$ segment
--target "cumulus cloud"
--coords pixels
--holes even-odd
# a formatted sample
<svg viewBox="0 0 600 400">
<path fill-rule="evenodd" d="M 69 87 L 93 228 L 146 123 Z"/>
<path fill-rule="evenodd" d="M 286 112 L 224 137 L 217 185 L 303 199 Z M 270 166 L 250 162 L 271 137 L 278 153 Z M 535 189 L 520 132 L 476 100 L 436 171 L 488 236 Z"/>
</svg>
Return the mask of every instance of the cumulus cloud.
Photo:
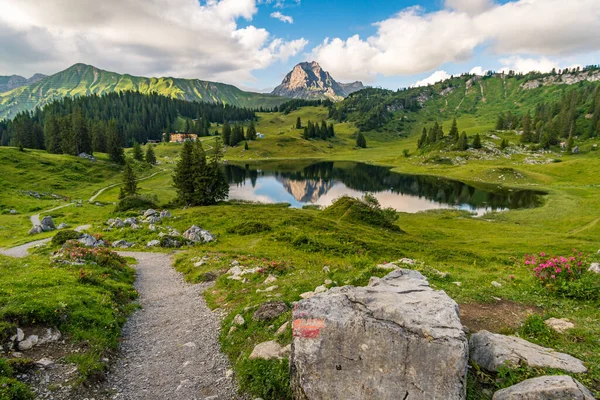
<svg viewBox="0 0 600 400">
<path fill-rule="evenodd" d="M 253 80 L 252 71 L 265 68 L 274 63 L 299 53 L 308 44 L 304 38 L 288 41 L 274 37 L 265 29 L 251 25 L 239 28 L 238 19 L 250 21 L 258 11 L 257 0 L 207 0 L 201 3 L 196 0 L 154 0 L 150 2 L 143 0 L 50 0 L 41 2 L 34 0 L 0 0 L 0 72 L 28 75 L 37 72 L 54 72 L 77 62 L 85 62 L 105 69 L 143 75 L 197 78 L 236 83 Z M 15 53 L 6 49 L 19 49 Z"/>
<path fill-rule="evenodd" d="M 469 72 L 469 74 L 474 75 L 482 76 L 486 74 L 488 71 L 489 70 L 484 70 L 483 67 L 479 66 L 475 66 L 477 67 L 473 67 Z"/>
<path fill-rule="evenodd" d="M 524 73 L 532 71 L 543 72 L 541 73 L 549 72 L 553 69 L 560 70 L 558 69 L 582 67 L 581 65 L 572 64 L 566 65 L 554 60 L 545 57 L 537 58 L 527 58 L 515 56 L 501 59 L 500 62 L 503 66 L 499 72 L 507 73 L 512 70 L 517 73 Z"/>
<path fill-rule="evenodd" d="M 412 87 L 416 87 L 427 86 L 447 79 L 451 77 L 451 74 L 450 74 L 443 70 L 439 70 L 441 71 L 436 71 L 428 77 L 418 81 L 413 84 Z"/>
<path fill-rule="evenodd" d="M 600 31 L 600 9 L 597 5 L 597 0 L 518 0 L 503 4 L 482 0 L 446 0 L 444 9 L 433 12 L 425 12 L 421 7 L 410 7 L 386 20 L 375 23 L 377 34 L 363 39 L 356 35 L 346 39 L 338 38 L 328 39 L 314 49 L 311 55 L 335 76 L 341 79 L 360 79 L 371 81 L 379 74 L 387 76 L 420 73 L 433 70 L 448 62 L 463 62 L 471 58 L 478 47 L 487 47 L 493 52 L 502 56 L 526 55 L 542 57 L 551 55 L 564 56 L 600 50 L 600 35 L 593 34 Z"/>
<path fill-rule="evenodd" d="M 280 20 L 281 22 L 293 24 L 293 18 L 290 16 L 285 15 L 278 11 L 277 11 L 270 14 L 270 17 Z"/>
</svg>

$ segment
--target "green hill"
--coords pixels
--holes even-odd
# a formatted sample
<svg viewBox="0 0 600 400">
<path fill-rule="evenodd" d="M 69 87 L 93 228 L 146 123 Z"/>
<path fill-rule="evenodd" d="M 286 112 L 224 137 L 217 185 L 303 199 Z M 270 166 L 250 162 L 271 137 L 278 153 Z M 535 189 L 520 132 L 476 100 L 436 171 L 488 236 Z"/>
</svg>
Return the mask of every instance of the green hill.
<svg viewBox="0 0 600 400">
<path fill-rule="evenodd" d="M 119 91 L 138 91 L 145 94 L 154 92 L 174 98 L 190 101 L 219 102 L 235 106 L 255 108 L 266 107 L 270 108 L 285 102 L 286 98 L 265 94 L 246 92 L 234 86 L 226 84 L 192 79 L 182 79 L 166 77 L 158 78 L 139 77 L 102 70 L 92 66 L 83 64 L 76 64 L 69 68 L 29 85 L 20 87 L 4 93 L 0 93 L 0 119 L 13 118 L 18 112 L 35 109 L 60 98 L 96 94 L 102 94 Z"/>
</svg>

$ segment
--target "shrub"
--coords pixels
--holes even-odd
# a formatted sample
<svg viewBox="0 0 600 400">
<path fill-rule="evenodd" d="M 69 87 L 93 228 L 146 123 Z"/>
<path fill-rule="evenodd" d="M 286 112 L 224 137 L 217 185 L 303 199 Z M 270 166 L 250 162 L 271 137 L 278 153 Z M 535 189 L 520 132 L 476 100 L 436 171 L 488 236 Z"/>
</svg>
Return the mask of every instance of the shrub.
<svg viewBox="0 0 600 400">
<path fill-rule="evenodd" d="M 157 200 L 154 198 L 150 198 L 146 196 L 127 196 L 120 200 L 118 204 L 115 209 L 116 212 L 120 212 L 124 211 L 135 210 L 149 209 L 150 208 L 154 209 L 158 208 L 157 204 Z"/>
<path fill-rule="evenodd" d="M 246 235 L 270 231 L 273 229 L 269 224 L 253 221 L 246 221 L 235 226 L 227 229 L 227 232 L 231 234 Z"/>
<path fill-rule="evenodd" d="M 70 240 L 74 240 L 79 239 L 82 235 L 82 234 L 73 230 L 65 230 L 63 231 L 59 231 L 52 239 L 51 244 L 55 246 L 61 246 L 65 243 Z"/>
<path fill-rule="evenodd" d="M 67 241 L 61 250 L 55 253 L 54 259 L 58 261 L 83 262 L 94 263 L 101 267 L 108 267 L 118 269 L 124 269 L 127 265 L 126 259 L 107 248 L 102 247 L 94 248 L 89 248 L 78 242 L 74 241 Z"/>
<path fill-rule="evenodd" d="M 325 210 L 325 213 L 338 218 L 347 218 L 356 221 L 397 231 L 401 231 L 401 229 L 393 223 L 399 218 L 397 212 L 391 208 L 382 209 L 377 199 L 372 194 L 366 194 L 362 199 L 358 199 L 347 196 L 344 196 L 334 201 L 334 203 Z"/>
<path fill-rule="evenodd" d="M 12 377 L 13 375 L 13 370 L 7 360 L 3 358 L 0 358 L 0 377 Z"/>
<path fill-rule="evenodd" d="M 35 398 L 33 392 L 24 384 L 12 378 L 0 377 L 0 400 L 31 400 Z"/>
<path fill-rule="evenodd" d="M 526 266 L 531 269 L 539 283 L 550 291 L 554 293 L 569 297 L 584 299 L 593 299 L 599 297 L 600 285 L 600 279 L 593 273 L 587 271 L 588 263 L 584 254 L 573 249 L 573 253 L 570 257 L 558 256 L 550 256 L 543 252 L 539 256 L 535 255 L 527 255 L 524 262 Z"/>
</svg>

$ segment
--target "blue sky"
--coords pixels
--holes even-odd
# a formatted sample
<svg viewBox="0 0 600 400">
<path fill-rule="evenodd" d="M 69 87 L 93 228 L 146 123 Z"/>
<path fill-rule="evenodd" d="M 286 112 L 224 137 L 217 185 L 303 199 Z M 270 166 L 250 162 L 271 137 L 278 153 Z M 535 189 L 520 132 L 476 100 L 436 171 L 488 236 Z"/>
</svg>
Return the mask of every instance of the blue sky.
<svg viewBox="0 0 600 400">
<path fill-rule="evenodd" d="M 37 72 L 52 74 L 80 62 L 115 72 L 146 76 L 168 76 L 209 80 L 234 84 L 245 89 L 261 90 L 274 88 L 297 62 L 315 60 L 339 82 L 360 80 L 369 85 L 394 89 L 415 84 L 427 84 L 454 74 L 471 71 L 481 73 L 486 70 L 547 71 L 551 69 L 600 63 L 600 8 L 597 0 L 369 0 L 114 0 L 92 1 L 70 0 L 0 0 L 0 75 L 18 74 L 29 76 Z"/>
</svg>

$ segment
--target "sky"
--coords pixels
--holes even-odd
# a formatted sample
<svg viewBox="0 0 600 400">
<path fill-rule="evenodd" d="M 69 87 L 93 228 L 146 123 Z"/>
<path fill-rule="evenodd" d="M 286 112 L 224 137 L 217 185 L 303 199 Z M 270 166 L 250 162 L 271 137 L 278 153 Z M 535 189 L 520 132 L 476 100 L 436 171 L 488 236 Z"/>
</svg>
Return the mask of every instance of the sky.
<svg viewBox="0 0 600 400">
<path fill-rule="evenodd" d="M 542 71 L 600 63 L 600 8 L 595 0 L 333 0 L 0 0 L 0 75 L 18 74 L 29 77 L 35 73 L 53 74 L 79 62 L 90 64 L 105 70 L 144 76 L 169 76 L 217 81 L 233 84 L 247 90 L 268 91 L 277 86 L 297 62 L 316 61 L 339 82 L 360 80 L 366 85 L 394 89 L 437 82 L 451 75 L 467 72 L 482 73 L 489 70 Z"/>
</svg>

